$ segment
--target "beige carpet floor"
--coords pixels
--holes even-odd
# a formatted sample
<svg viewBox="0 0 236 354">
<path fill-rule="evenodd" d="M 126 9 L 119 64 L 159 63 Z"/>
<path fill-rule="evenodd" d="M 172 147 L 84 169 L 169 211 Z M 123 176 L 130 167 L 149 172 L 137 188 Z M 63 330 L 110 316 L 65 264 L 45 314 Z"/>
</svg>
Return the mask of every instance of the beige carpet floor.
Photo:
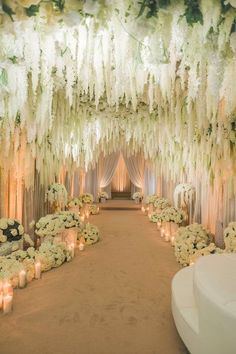
<svg viewBox="0 0 236 354">
<path fill-rule="evenodd" d="M 183 354 L 187 352 L 175 328 L 171 313 L 170 298 L 171 279 L 179 268 L 175 260 L 172 247 L 158 236 L 156 228 L 139 210 L 133 210 L 133 201 L 109 201 L 101 211 L 100 215 L 91 217 L 90 222 L 99 226 L 101 233 L 101 241 L 93 246 L 88 246 L 84 252 L 77 251 L 76 258 L 71 262 L 44 274 L 42 279 L 29 284 L 26 289 L 14 291 L 14 310 L 10 315 L 0 318 L 0 354 L 131 354 Z M 119 206 L 123 208 L 127 206 L 127 210 L 119 210 Z"/>
</svg>

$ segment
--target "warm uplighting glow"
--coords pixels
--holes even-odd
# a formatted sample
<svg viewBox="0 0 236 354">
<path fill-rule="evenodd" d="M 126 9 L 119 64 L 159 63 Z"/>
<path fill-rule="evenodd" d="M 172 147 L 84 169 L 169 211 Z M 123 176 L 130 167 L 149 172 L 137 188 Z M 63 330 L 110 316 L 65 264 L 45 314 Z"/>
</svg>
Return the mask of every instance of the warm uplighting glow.
<svg viewBox="0 0 236 354">
<path fill-rule="evenodd" d="M 6 314 L 10 313 L 12 311 L 13 299 L 13 295 L 3 295 L 3 313 Z"/>
<path fill-rule="evenodd" d="M 85 220 L 85 215 L 84 214 L 80 216 L 81 223 L 82 222 L 86 221 Z"/>
<path fill-rule="evenodd" d="M 174 246 L 175 244 L 175 236 L 171 236 L 171 245 Z"/>
<path fill-rule="evenodd" d="M 83 251 L 85 247 L 84 243 L 80 242 L 79 245 L 79 250 L 82 251 Z"/>
</svg>

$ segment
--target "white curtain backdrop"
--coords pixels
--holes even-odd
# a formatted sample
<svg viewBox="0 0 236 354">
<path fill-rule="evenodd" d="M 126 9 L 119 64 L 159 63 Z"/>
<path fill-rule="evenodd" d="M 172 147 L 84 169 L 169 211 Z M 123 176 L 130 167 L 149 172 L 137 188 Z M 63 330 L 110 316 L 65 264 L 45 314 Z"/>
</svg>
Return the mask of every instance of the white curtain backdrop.
<svg viewBox="0 0 236 354">
<path fill-rule="evenodd" d="M 156 176 L 155 172 L 152 167 L 145 163 L 144 174 L 144 182 L 143 193 L 145 198 L 148 195 L 156 194 L 157 191 L 156 190 L 157 185 Z"/>
<path fill-rule="evenodd" d="M 98 165 L 98 183 L 99 181 L 98 187 L 101 189 L 106 188 L 111 182 L 117 167 L 119 161 L 120 153 L 121 152 L 117 152 L 109 155 L 105 157 L 103 156 L 100 157 Z"/>
<path fill-rule="evenodd" d="M 128 173 L 126 165 L 123 158 L 122 153 L 119 158 L 119 159 L 116 170 L 112 179 L 111 188 L 112 192 L 130 192 L 131 188 L 130 178 Z"/>
<path fill-rule="evenodd" d="M 144 160 L 143 156 L 139 155 L 133 156 L 126 157 L 128 156 L 122 155 L 124 156 L 124 160 L 128 171 L 129 176 L 131 181 L 134 185 L 142 190 L 143 190 L 144 184 Z"/>
</svg>

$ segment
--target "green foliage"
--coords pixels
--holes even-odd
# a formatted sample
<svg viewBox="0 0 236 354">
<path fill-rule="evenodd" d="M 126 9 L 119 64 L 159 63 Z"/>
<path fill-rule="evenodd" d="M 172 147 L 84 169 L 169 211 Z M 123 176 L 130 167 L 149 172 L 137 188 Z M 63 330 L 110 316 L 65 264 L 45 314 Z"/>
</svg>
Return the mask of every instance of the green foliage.
<svg viewBox="0 0 236 354">
<path fill-rule="evenodd" d="M 140 2 L 139 1 L 140 7 L 138 17 L 142 16 L 146 8 L 148 11 L 146 15 L 146 18 L 154 17 L 157 16 L 159 9 L 164 8 L 165 8 L 170 5 L 170 0 L 144 0 Z"/>
<path fill-rule="evenodd" d="M 200 9 L 198 0 L 184 0 L 184 5 L 185 3 L 186 9 L 184 15 L 188 24 L 192 26 L 194 23 L 201 22 L 199 23 L 203 24 L 203 16 Z"/>
<path fill-rule="evenodd" d="M 3 2 L 2 5 L 2 10 L 10 17 L 12 21 L 14 21 L 12 15 L 15 15 L 15 13 L 7 4 Z"/>
<path fill-rule="evenodd" d="M 8 82 L 7 72 L 6 69 L 2 68 L 4 69 L 0 69 L 0 85 L 6 86 Z"/>
<path fill-rule="evenodd" d="M 36 16 L 39 11 L 39 9 L 40 5 L 32 5 L 28 8 L 25 8 L 26 15 L 29 17 Z"/>
<path fill-rule="evenodd" d="M 52 0 L 54 8 L 57 10 L 59 10 L 61 13 L 64 9 L 65 3 L 65 0 Z"/>
</svg>

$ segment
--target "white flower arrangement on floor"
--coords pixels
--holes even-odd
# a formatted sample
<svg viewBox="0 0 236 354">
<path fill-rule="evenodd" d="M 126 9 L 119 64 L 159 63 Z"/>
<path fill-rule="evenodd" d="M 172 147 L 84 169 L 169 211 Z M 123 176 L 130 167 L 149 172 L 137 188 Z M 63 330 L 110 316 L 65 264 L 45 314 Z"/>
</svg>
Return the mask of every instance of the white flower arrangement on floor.
<svg viewBox="0 0 236 354">
<path fill-rule="evenodd" d="M 98 194 L 98 196 L 97 196 L 100 201 L 102 198 L 107 199 L 109 198 L 108 193 L 104 191 L 100 191 Z"/>
<path fill-rule="evenodd" d="M 48 189 L 45 194 L 45 201 L 47 201 L 52 205 L 53 203 L 57 203 L 60 205 L 65 206 L 67 203 L 67 195 L 68 197 L 67 191 L 64 185 L 59 183 L 54 183 L 49 186 Z"/>
<path fill-rule="evenodd" d="M 156 195 L 148 195 L 146 198 L 146 203 L 149 204 L 154 204 L 155 202 L 158 198 L 158 196 Z"/>
<path fill-rule="evenodd" d="M 99 214 L 99 207 L 95 204 L 93 204 L 89 206 L 89 213 L 93 215 L 95 215 Z"/>
<path fill-rule="evenodd" d="M 82 208 L 83 204 L 81 200 L 80 199 L 75 197 L 76 198 L 73 198 L 68 202 L 67 207 L 70 209 L 78 208 Z"/>
<path fill-rule="evenodd" d="M 79 198 L 83 204 L 92 204 L 94 200 L 93 195 L 89 193 L 85 193 L 81 194 Z"/>
<path fill-rule="evenodd" d="M 173 222 L 177 224 L 181 224 L 186 218 L 186 214 L 183 210 L 173 207 L 168 207 L 164 209 L 159 213 L 157 213 L 157 222 Z"/>
<path fill-rule="evenodd" d="M 164 198 L 157 198 L 154 203 L 154 207 L 158 209 L 162 210 L 168 207 L 170 207 L 170 201 L 169 203 L 168 199 Z"/>
<path fill-rule="evenodd" d="M 84 240 L 85 244 L 90 245 L 95 243 L 98 242 L 99 238 L 99 230 L 96 226 L 89 223 L 88 223 L 86 224 L 85 224 L 81 227 L 80 232 L 79 238 L 80 240 Z"/>
<path fill-rule="evenodd" d="M 149 216 L 150 223 L 151 222 L 155 223 L 159 222 L 158 215 L 160 213 L 154 212 L 152 212 Z"/>
<path fill-rule="evenodd" d="M 225 228 L 224 233 L 224 237 L 225 251 L 228 252 L 236 252 L 236 222 L 230 222 L 227 228 Z"/>
<path fill-rule="evenodd" d="M 196 251 L 193 255 L 189 257 L 189 263 L 190 265 L 194 263 L 201 257 L 217 253 L 223 253 L 224 251 L 216 246 L 214 243 L 210 243 L 209 246 L 203 248 L 199 250 L 196 250 Z"/>
<path fill-rule="evenodd" d="M 24 241 L 30 245 L 33 245 L 33 242 L 29 235 L 24 233 L 24 228 L 23 226 L 18 220 L 9 218 L 1 218 L 0 221 L 0 255 L 6 255 L 18 249 L 23 247 L 23 242 L 21 241 Z"/>
<path fill-rule="evenodd" d="M 35 262 L 40 261 L 41 265 L 41 271 L 44 272 L 49 270 L 55 267 L 58 267 L 64 263 L 64 262 L 72 260 L 71 253 L 67 247 L 66 243 L 62 242 L 57 244 L 48 241 L 43 243 L 42 244 L 37 251 L 34 247 L 29 247 L 26 251 L 20 250 L 16 251 L 7 256 L 0 257 L 0 279 L 7 279 L 11 283 L 13 287 L 18 287 L 18 281 L 19 273 L 22 269 L 26 271 L 26 277 L 28 282 L 32 281 L 35 275 Z"/>
<path fill-rule="evenodd" d="M 40 218 L 38 222 L 36 224 L 36 228 L 35 232 L 40 238 L 44 238 L 46 236 L 54 236 L 60 233 L 66 229 L 68 229 L 81 226 L 80 225 L 80 219 L 78 215 L 77 214 L 70 211 L 62 211 L 64 212 L 60 212 L 53 214 L 49 214 L 44 217 Z"/>
<path fill-rule="evenodd" d="M 133 192 L 132 198 L 133 200 L 138 199 L 140 200 L 138 201 L 142 201 L 143 199 L 143 193 L 141 192 L 135 192 L 134 194 Z"/>
<path fill-rule="evenodd" d="M 180 227 L 176 233 L 175 246 L 175 255 L 178 262 L 184 266 L 188 265 L 190 261 L 190 257 L 197 251 L 203 249 L 208 246 L 209 246 L 213 239 L 213 235 L 201 224 L 194 223 L 186 227 Z"/>
</svg>

